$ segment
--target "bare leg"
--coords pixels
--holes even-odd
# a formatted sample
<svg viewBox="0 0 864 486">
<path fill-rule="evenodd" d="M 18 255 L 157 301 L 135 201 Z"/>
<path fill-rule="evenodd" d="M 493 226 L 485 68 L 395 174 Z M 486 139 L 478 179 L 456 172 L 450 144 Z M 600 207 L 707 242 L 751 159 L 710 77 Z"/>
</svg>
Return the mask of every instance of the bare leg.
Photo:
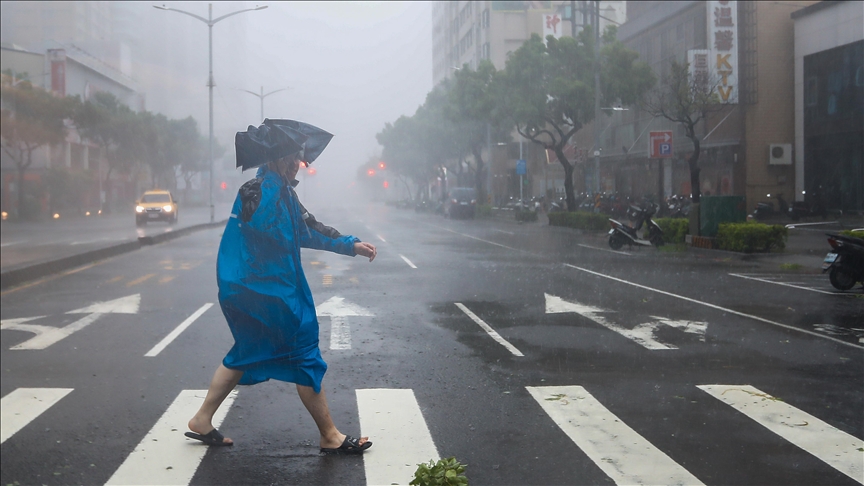
<svg viewBox="0 0 864 486">
<path fill-rule="evenodd" d="M 325 448 L 337 448 L 341 446 L 346 436 L 338 431 L 332 420 L 323 387 L 320 393 L 315 393 L 313 388 L 306 386 L 298 385 L 296 387 L 301 400 L 306 408 L 312 416 L 319 430 L 320 436 L 320 447 Z M 361 437 L 358 441 L 362 444 L 368 441 L 368 437 Z"/>
<path fill-rule="evenodd" d="M 227 369 L 224 365 L 220 364 L 215 372 L 203 404 L 193 418 L 189 421 L 188 426 L 190 430 L 199 434 L 206 434 L 213 430 L 212 419 L 218 408 L 237 384 L 243 375 L 243 371 Z M 234 443 L 231 439 L 225 437 L 224 443 Z"/>
</svg>

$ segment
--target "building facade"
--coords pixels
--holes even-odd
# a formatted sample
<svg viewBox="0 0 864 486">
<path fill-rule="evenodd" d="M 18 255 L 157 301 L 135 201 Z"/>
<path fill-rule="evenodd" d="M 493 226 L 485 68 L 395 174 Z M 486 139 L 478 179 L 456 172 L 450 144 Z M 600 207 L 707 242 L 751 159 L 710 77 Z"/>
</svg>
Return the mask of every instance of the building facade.
<svg viewBox="0 0 864 486">
<path fill-rule="evenodd" d="M 795 193 L 796 175 L 791 156 L 794 139 L 793 24 L 789 14 L 815 2 L 697 1 L 667 2 L 628 2 L 628 18 L 618 31 L 619 39 L 651 66 L 661 83 L 673 61 L 685 63 L 695 54 L 704 53 L 712 77 L 719 83 L 718 92 L 727 104 L 696 127 L 696 135 L 702 140 L 699 163 L 702 195 L 736 195 L 745 197 L 748 212 L 760 201 L 770 202 L 779 193 L 791 201 Z M 691 191 L 687 159 L 694 148 L 680 125 L 634 107 L 625 111 L 606 112 L 596 124 L 600 132 L 600 190 L 634 196 L 651 195 L 660 198 L 675 194 L 689 195 Z M 650 158 L 650 132 L 672 131 L 672 150 L 669 158 Z M 590 191 L 593 166 L 584 159 L 578 186 Z M 576 140 L 577 147 L 592 147 L 594 124 L 581 131 Z"/>
<path fill-rule="evenodd" d="M 845 212 L 864 213 L 864 27 L 864 6 L 859 2 L 824 1 L 792 13 L 794 23 L 795 141 L 795 184 L 796 200 L 807 200 L 811 194 L 814 201 Z"/>
</svg>

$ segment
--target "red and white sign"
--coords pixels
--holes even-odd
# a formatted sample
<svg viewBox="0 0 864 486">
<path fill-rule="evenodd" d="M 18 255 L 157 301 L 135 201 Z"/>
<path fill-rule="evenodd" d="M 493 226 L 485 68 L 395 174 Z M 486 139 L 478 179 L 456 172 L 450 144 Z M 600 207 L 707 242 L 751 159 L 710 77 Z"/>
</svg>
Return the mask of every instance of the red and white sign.
<svg viewBox="0 0 864 486">
<path fill-rule="evenodd" d="M 653 131 L 649 132 L 649 144 L 650 158 L 669 158 L 673 157 L 673 132 L 671 131 Z"/>
</svg>

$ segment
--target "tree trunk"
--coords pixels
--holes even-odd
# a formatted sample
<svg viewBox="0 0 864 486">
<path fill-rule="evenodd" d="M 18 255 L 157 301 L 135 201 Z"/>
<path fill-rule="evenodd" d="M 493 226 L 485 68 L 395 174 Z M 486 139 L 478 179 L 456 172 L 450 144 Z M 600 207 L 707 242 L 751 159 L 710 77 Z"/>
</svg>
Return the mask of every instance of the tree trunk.
<svg viewBox="0 0 864 486">
<path fill-rule="evenodd" d="M 701 195 L 700 172 L 698 164 L 701 148 L 699 139 L 694 136 L 689 136 L 694 146 L 694 150 L 693 151 L 688 159 L 688 163 L 690 172 L 691 192 L 691 201 L 697 205 L 700 201 Z"/>
<path fill-rule="evenodd" d="M 475 160 L 477 168 L 475 174 L 475 186 L 477 191 L 478 199 L 477 197 L 478 204 L 486 204 L 486 194 L 484 180 L 484 170 L 485 164 L 482 158 L 482 149 L 475 147 L 472 150 Z"/>
<path fill-rule="evenodd" d="M 564 185 L 565 187 L 565 193 L 568 212 L 575 212 L 577 208 L 573 187 L 573 178 L 572 178 L 574 167 L 566 158 L 563 152 L 563 144 L 560 144 L 553 149 L 559 161 L 564 169 L 565 175 Z"/>
</svg>

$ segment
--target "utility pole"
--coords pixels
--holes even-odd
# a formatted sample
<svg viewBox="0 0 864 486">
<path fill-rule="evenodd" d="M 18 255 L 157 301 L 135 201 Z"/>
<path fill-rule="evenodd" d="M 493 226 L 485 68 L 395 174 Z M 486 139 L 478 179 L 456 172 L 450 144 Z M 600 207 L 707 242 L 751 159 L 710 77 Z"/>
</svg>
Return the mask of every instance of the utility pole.
<svg viewBox="0 0 864 486">
<path fill-rule="evenodd" d="M 595 0 L 594 5 L 594 20 L 593 25 L 595 42 L 594 45 L 594 86 L 595 90 L 594 119 L 594 189 L 595 194 L 600 192 L 600 132 L 599 128 L 600 116 L 600 52 L 600 0 Z"/>
</svg>

